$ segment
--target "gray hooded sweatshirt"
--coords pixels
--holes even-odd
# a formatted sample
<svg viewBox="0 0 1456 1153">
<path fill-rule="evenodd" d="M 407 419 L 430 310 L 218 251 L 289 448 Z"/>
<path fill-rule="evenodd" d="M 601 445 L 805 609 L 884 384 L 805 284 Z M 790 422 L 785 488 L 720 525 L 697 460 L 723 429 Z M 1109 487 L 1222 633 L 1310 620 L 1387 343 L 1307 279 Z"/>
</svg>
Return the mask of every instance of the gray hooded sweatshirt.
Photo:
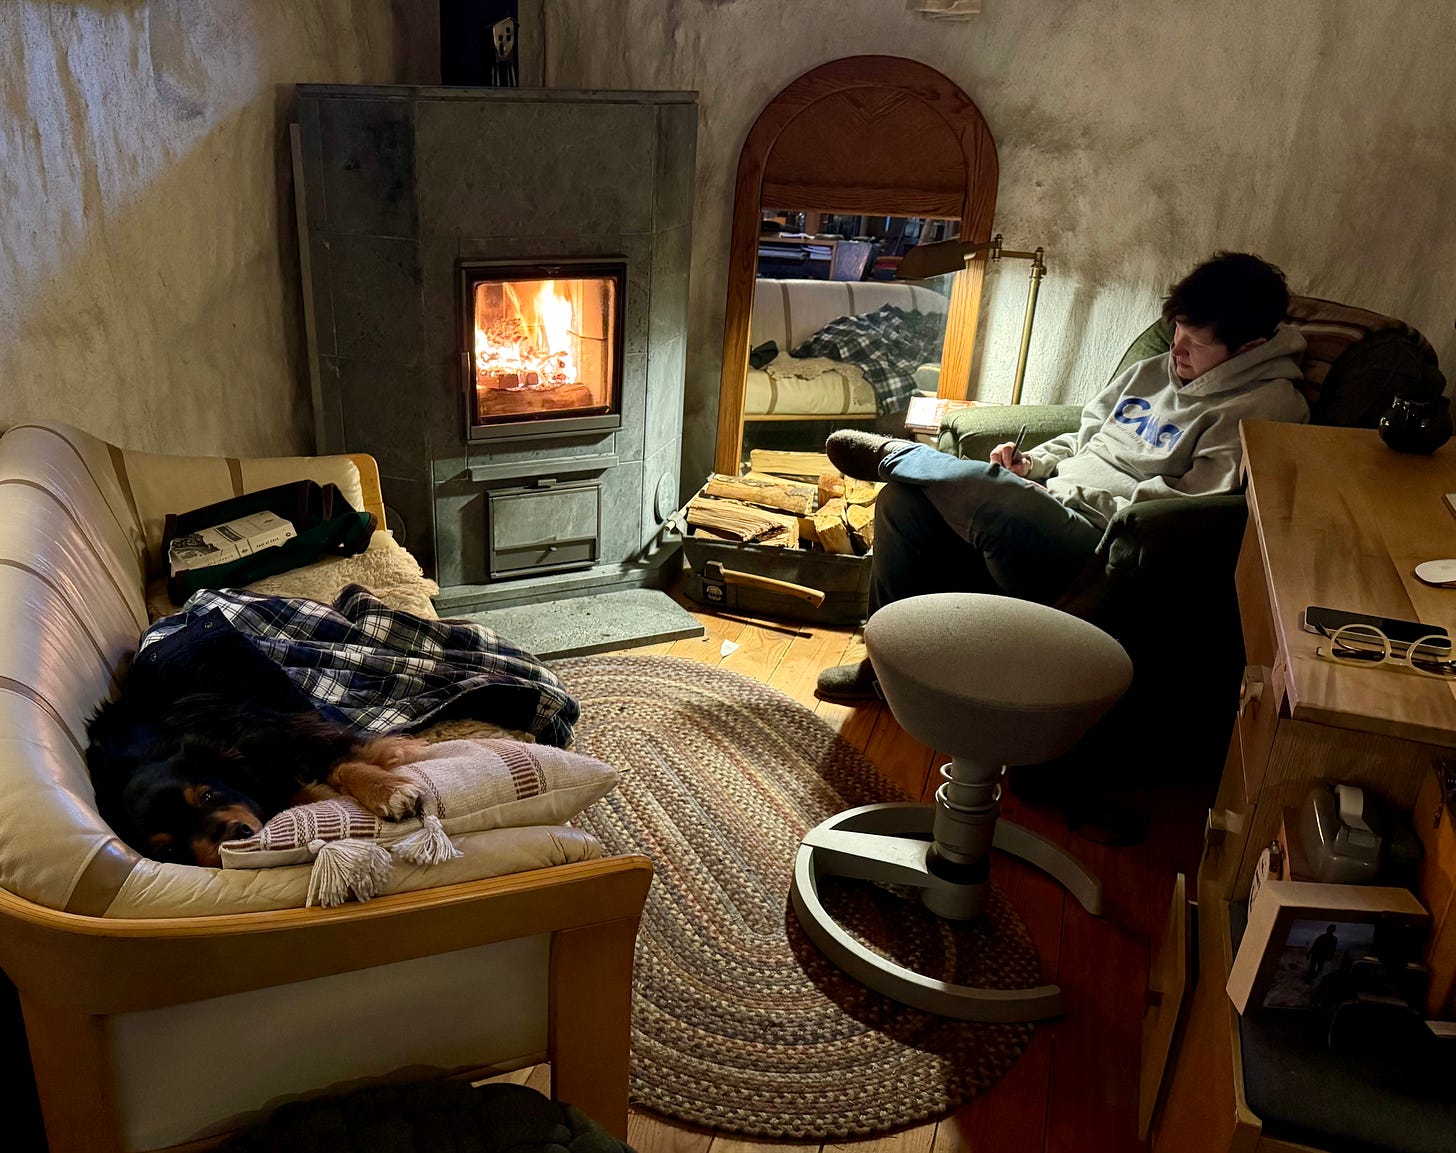
<svg viewBox="0 0 1456 1153">
<path fill-rule="evenodd" d="M 1175 373 L 1171 353 L 1136 362 L 1115 377 L 1103 391 L 1083 408 L 1079 430 L 1055 438 L 1024 453 L 1033 465 L 1028 478 L 1044 482 L 1049 494 L 1103 528 L 1114 514 L 1131 503 L 1160 498 L 1235 492 L 1240 484 L 1241 448 L 1238 433 L 1239 420 L 1256 419 L 1303 423 L 1309 420 L 1308 404 L 1293 383 L 1301 379 L 1299 360 L 1307 344 L 1295 326 L 1281 326 L 1270 340 L 1226 361 L 1186 384 Z"/>
</svg>

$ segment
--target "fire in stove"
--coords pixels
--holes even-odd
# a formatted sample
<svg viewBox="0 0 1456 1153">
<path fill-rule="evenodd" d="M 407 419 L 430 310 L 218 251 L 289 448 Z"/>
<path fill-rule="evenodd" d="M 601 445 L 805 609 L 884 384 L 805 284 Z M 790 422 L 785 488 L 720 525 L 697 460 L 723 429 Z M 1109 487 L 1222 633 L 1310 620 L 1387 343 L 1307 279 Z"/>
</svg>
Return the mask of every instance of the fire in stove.
<svg viewBox="0 0 1456 1153">
<path fill-rule="evenodd" d="M 612 411 L 615 389 L 617 280 L 612 276 L 571 278 L 533 278 L 478 280 L 472 285 L 473 343 L 471 354 L 477 424 L 537 417 L 589 415 Z"/>
<path fill-rule="evenodd" d="M 476 368 L 482 388 L 507 390 L 557 388 L 578 383 L 575 349 L 581 337 L 573 329 L 574 301 L 557 291 L 557 281 L 542 281 L 529 303 L 522 303 L 516 285 L 506 281 L 499 285 L 507 307 L 505 316 L 483 322 L 478 308 L 475 342 Z M 489 286 L 481 285 L 481 295 L 488 295 Z"/>
</svg>

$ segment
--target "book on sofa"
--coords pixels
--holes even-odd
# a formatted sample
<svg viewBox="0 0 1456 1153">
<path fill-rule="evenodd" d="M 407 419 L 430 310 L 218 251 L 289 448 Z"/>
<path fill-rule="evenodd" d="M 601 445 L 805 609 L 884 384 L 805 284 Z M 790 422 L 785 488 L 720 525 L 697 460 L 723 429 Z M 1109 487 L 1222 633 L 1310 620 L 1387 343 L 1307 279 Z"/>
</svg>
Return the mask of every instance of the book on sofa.
<svg viewBox="0 0 1456 1153">
<path fill-rule="evenodd" d="M 288 521 L 272 512 L 262 511 L 173 537 L 168 546 L 169 572 L 174 576 L 184 571 L 228 563 L 281 544 L 297 536 L 294 526 Z"/>
</svg>

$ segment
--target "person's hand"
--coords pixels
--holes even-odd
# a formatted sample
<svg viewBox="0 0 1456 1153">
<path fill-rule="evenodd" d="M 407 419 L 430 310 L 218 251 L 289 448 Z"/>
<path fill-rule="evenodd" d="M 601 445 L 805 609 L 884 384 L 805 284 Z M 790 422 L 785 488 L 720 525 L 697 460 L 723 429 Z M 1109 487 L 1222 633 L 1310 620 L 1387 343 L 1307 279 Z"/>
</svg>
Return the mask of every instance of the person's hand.
<svg viewBox="0 0 1456 1153">
<path fill-rule="evenodd" d="M 1017 450 L 1014 442 L 1006 442 L 995 447 L 990 453 L 988 458 L 991 463 L 997 464 L 1019 477 L 1025 478 L 1031 470 L 1031 460 Z"/>
</svg>

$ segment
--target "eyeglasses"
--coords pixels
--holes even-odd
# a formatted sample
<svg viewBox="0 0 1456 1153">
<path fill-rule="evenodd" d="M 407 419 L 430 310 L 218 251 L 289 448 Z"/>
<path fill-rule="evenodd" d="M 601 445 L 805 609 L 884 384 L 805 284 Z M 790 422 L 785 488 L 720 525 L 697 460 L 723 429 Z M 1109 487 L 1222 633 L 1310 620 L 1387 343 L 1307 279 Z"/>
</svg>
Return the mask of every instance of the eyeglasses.
<svg viewBox="0 0 1456 1153">
<path fill-rule="evenodd" d="M 1367 666 L 1385 663 L 1407 665 L 1417 673 L 1440 678 L 1456 678 L 1456 658 L 1453 654 L 1451 637 L 1440 634 L 1433 634 L 1404 645 L 1404 652 L 1397 652 L 1389 637 L 1373 625 L 1356 623 L 1347 625 L 1326 634 L 1330 639 L 1329 651 L 1319 646 L 1315 654 L 1336 663 L 1357 666 Z"/>
</svg>

